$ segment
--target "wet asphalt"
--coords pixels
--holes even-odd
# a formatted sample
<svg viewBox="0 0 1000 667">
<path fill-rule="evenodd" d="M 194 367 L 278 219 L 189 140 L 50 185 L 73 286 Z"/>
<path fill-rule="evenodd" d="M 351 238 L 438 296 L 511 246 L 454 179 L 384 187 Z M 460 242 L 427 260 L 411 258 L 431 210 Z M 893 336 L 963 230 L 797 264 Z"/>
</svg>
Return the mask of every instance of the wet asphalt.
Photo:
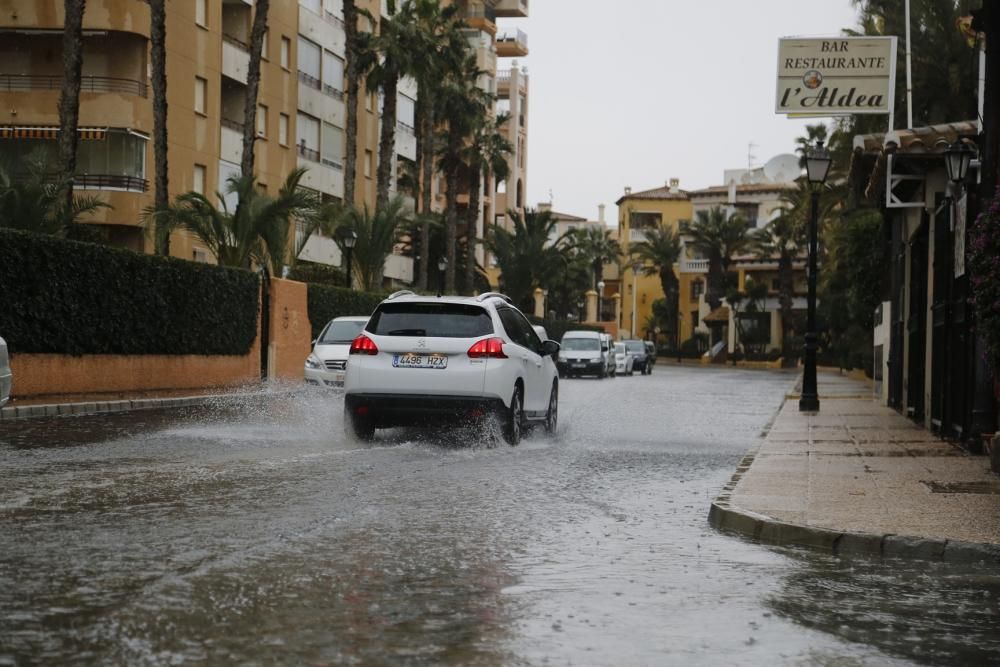
<svg viewBox="0 0 1000 667">
<path fill-rule="evenodd" d="M 617 665 L 863 665 L 1000 663 L 1000 571 L 920 562 L 845 560 L 804 551 L 764 547 L 713 531 L 706 522 L 709 504 L 768 425 L 796 378 L 784 373 L 659 365 L 651 376 L 563 381 L 558 434 L 534 433 L 517 448 L 499 445 L 497 435 L 478 425 L 447 431 L 387 431 L 371 446 L 344 439 L 340 395 L 284 386 L 192 408 L 0 423 L 0 664 Z"/>
</svg>

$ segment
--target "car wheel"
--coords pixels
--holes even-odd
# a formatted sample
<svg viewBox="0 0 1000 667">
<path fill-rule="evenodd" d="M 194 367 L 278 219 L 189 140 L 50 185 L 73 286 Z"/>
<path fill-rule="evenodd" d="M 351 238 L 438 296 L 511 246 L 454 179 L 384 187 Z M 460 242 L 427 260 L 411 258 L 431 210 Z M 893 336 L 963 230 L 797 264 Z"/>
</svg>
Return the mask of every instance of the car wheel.
<svg viewBox="0 0 1000 667">
<path fill-rule="evenodd" d="M 509 445 L 514 446 L 518 445 L 521 439 L 523 422 L 523 414 L 521 392 L 520 388 L 515 388 L 510 404 L 509 408 L 502 411 L 502 434 L 504 439 Z"/>
<path fill-rule="evenodd" d="M 362 442 L 369 442 L 374 439 L 375 429 L 372 419 L 358 416 L 345 409 L 345 416 L 344 421 L 346 434 Z"/>
<path fill-rule="evenodd" d="M 554 383 L 551 391 L 549 404 L 544 426 L 546 433 L 553 434 L 556 432 L 558 423 L 558 384 Z"/>
</svg>

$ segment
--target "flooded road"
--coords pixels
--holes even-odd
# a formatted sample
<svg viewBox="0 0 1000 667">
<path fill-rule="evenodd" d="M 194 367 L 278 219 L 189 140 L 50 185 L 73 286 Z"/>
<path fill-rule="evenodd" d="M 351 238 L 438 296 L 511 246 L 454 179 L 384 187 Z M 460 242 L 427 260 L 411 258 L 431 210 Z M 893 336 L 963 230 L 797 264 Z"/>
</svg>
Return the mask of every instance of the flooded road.
<svg viewBox="0 0 1000 667">
<path fill-rule="evenodd" d="M 468 429 L 443 433 L 399 431 L 381 433 L 373 446 L 356 445 L 342 437 L 341 397 L 312 390 L 249 396 L 200 408 L 10 422 L 0 425 L 0 665 L 79 663 L 145 664 L 518 665 L 804 665 L 989 664 L 1000 660 L 1000 572 L 923 563 L 846 561 L 806 552 L 763 547 L 715 532 L 706 524 L 709 505 L 772 418 L 795 377 L 780 373 L 658 366 L 653 375 L 603 380 L 566 380 L 561 387 L 560 431 L 552 438 L 536 432 L 518 447 L 494 446 L 495 436 Z"/>
</svg>

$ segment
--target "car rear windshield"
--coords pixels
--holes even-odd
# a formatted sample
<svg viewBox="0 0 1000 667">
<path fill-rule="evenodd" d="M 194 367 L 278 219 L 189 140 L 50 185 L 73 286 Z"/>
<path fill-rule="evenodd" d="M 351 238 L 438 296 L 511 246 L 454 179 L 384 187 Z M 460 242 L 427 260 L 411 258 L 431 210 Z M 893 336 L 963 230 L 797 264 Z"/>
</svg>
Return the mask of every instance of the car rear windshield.
<svg viewBox="0 0 1000 667">
<path fill-rule="evenodd" d="M 326 330 L 318 342 L 324 344 L 350 344 L 360 333 L 365 323 L 364 321 L 334 321 Z"/>
<path fill-rule="evenodd" d="M 453 338 L 477 338 L 494 332 L 492 319 L 486 310 L 478 306 L 449 303 L 387 303 L 380 306 L 372 316 L 366 329 L 370 333 L 385 336 L 411 336 Z"/>
<path fill-rule="evenodd" d="M 601 348 L 598 338 L 584 338 L 564 337 L 561 344 L 562 350 L 577 351 L 599 351 Z"/>
<path fill-rule="evenodd" d="M 626 345 L 628 351 L 631 352 L 645 353 L 646 349 L 644 343 L 641 341 L 626 341 L 625 345 Z"/>
</svg>

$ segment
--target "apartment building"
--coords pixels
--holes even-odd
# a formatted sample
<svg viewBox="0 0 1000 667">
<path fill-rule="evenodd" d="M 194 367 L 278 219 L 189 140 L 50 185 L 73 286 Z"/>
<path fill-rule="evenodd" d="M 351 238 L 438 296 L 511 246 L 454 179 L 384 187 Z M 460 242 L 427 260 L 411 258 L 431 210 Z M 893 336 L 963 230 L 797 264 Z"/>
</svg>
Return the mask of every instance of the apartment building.
<svg viewBox="0 0 1000 667">
<path fill-rule="evenodd" d="M 152 240 L 141 226 L 142 211 L 152 203 L 152 102 L 149 81 L 149 5 L 141 0 L 90 0 L 84 16 L 84 51 L 76 189 L 100 196 L 114 208 L 100 210 L 89 222 L 103 226 L 114 245 L 152 253 Z M 262 60 L 257 119 L 256 169 L 261 188 L 275 191 L 295 166 L 308 169 L 302 184 L 327 201 L 343 199 L 346 107 L 344 96 L 345 42 L 342 0 L 302 0 L 271 3 Z M 192 190 L 208 194 L 224 190 L 227 177 L 239 173 L 253 0 L 194 0 L 167 3 L 168 159 L 171 197 Z M 54 165 L 57 156 L 58 104 L 62 75 L 63 3 L 59 0 L 0 0 L 0 159 L 19 161 L 31 154 L 45 154 Z M 496 17 L 527 16 L 527 0 L 458 0 L 486 74 L 481 85 L 496 93 L 496 56 L 527 54 L 525 36 L 519 32 L 497 34 Z M 363 88 L 358 111 L 356 204 L 374 207 L 381 101 Z M 395 172 L 416 157 L 415 120 L 416 84 L 404 78 L 398 89 Z M 515 91 L 510 128 L 512 143 L 526 149 L 526 78 L 515 66 L 505 74 L 503 91 Z M 339 266 L 340 253 L 333 240 L 316 236 L 306 244 L 300 259 Z M 208 251 L 186 232 L 174 233 L 170 253 L 188 259 L 211 261 Z M 387 261 L 386 279 L 404 284 L 413 280 L 412 261 L 397 253 Z M 510 188 L 524 194 L 524 150 L 511 160 Z M 387 0 L 356 0 L 377 21 L 388 13 Z M 494 188 L 484 189 L 484 216 L 497 199 Z"/>
</svg>

